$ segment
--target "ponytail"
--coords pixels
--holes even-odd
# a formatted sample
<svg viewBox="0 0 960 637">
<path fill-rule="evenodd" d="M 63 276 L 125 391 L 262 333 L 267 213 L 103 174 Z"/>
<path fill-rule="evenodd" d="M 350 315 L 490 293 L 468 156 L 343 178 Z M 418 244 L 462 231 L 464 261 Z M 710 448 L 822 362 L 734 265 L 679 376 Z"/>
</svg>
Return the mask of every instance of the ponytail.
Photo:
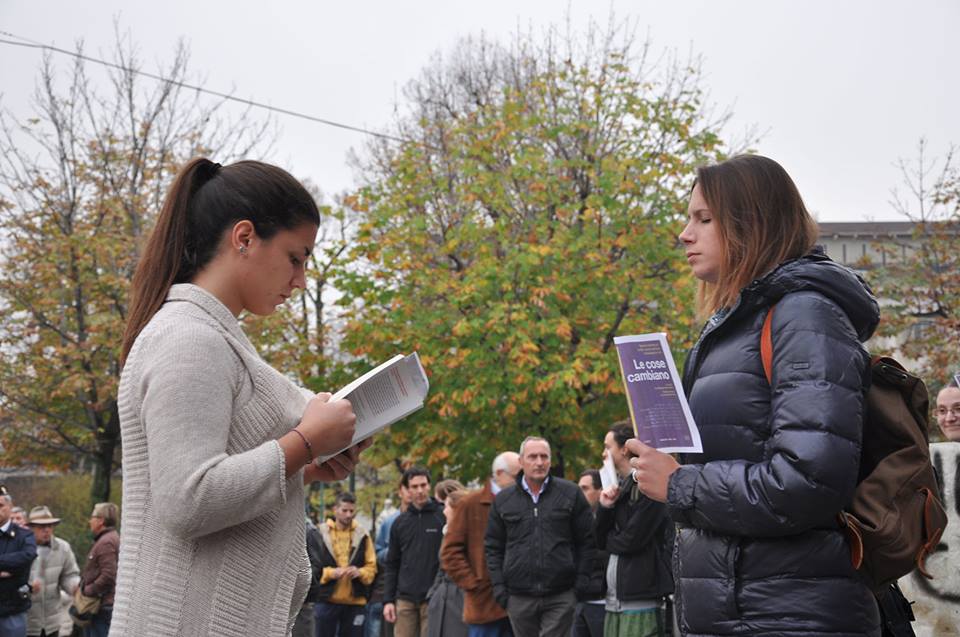
<svg viewBox="0 0 960 637">
<path fill-rule="evenodd" d="M 120 362 L 124 364 L 137 337 L 164 302 L 172 284 L 189 282 L 215 255 L 224 231 L 242 218 L 251 221 L 259 237 L 269 239 L 281 229 L 292 229 L 303 223 L 320 224 L 319 212 L 313 198 L 293 176 L 278 167 L 255 161 L 242 161 L 224 167 L 205 158 L 196 158 L 187 163 L 174 179 L 133 276 L 127 322 L 123 337 Z"/>
</svg>

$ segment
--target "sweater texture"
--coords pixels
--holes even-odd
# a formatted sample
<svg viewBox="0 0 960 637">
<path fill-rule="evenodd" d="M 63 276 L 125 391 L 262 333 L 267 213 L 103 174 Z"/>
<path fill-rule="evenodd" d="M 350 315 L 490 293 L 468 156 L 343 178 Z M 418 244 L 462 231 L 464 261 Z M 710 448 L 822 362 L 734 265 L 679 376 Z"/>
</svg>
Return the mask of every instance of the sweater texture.
<svg viewBox="0 0 960 637">
<path fill-rule="evenodd" d="M 310 568 L 306 555 L 302 471 L 286 479 L 284 455 L 277 439 L 299 422 L 309 395 L 263 361 L 243 333 L 235 317 L 219 300 L 195 285 L 174 284 L 165 303 L 136 339 L 121 375 L 119 402 L 123 456 L 122 536 L 116 597 L 110 634 L 116 636 L 232 636 L 281 637 L 289 633 L 310 585 Z"/>
</svg>

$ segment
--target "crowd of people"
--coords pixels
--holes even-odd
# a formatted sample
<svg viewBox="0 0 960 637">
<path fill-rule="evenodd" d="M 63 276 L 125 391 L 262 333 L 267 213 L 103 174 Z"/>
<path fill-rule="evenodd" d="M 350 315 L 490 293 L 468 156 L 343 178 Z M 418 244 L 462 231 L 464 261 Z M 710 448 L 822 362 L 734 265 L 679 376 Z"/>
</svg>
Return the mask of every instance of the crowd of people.
<svg viewBox="0 0 960 637">
<path fill-rule="evenodd" d="M 107 637 L 112 612 L 119 548 L 118 522 L 120 512 L 115 504 L 107 502 L 95 504 L 89 519 L 89 528 L 94 537 L 94 543 L 81 571 L 71 544 L 55 535 L 55 527 L 61 522 L 46 505 L 35 506 L 27 512 L 21 507 L 14 506 L 13 496 L 0 484 L 0 637 L 66 637 L 72 635 L 87 637 Z M 75 606 L 71 606 L 70 615 L 65 617 L 66 604 L 78 594 L 95 601 L 96 607 L 77 616 Z"/>
<path fill-rule="evenodd" d="M 504 451 L 494 458 L 490 476 L 479 488 L 467 490 L 459 480 L 445 479 L 432 486 L 430 472 L 419 466 L 405 470 L 398 488 L 400 509 L 381 519 L 375 541 L 356 524 L 356 501 L 350 492 L 337 495 L 332 518 L 308 529 L 307 544 L 314 582 L 293 631 L 296 637 L 496 637 L 535 635 L 586 637 L 661 636 L 671 634 L 670 596 L 673 591 L 670 558 L 675 531 L 664 506 L 638 492 L 624 445 L 633 435 L 631 424 L 622 421 L 608 431 L 603 455 L 611 458 L 621 482 L 603 490 L 597 470 L 585 471 L 578 484 L 551 474 L 550 442 L 534 435 L 524 440 L 518 452 Z"/>
<path fill-rule="evenodd" d="M 171 186 L 132 280 L 118 397 L 123 459 L 124 500 L 115 599 L 85 576 L 81 588 L 98 599 L 115 635 L 185 635 L 282 637 L 297 629 L 318 635 L 514 635 L 518 637 L 617 636 L 665 634 L 674 615 L 681 633 L 698 635 L 827 634 L 879 636 L 882 629 L 876 599 L 855 570 L 837 517 L 856 489 L 870 357 L 863 346 L 879 322 L 879 305 L 863 279 L 816 248 L 817 227 L 792 180 L 780 165 L 764 156 L 740 155 L 696 171 L 685 227 L 677 238 L 698 285 L 697 309 L 704 326 L 684 365 L 683 386 L 704 450 L 678 458 L 645 445 L 626 427 L 612 426 L 604 446 L 621 479 L 604 490 L 588 472 L 578 485 L 551 474 L 550 441 L 531 435 L 516 454 L 497 455 L 489 482 L 469 494 L 455 481 L 432 485 L 427 470 L 412 468 L 402 476 L 403 510 L 382 524 L 374 541 L 355 525 L 356 504 L 346 494 L 337 501 L 333 518 L 307 530 L 303 518 L 304 484 L 342 479 L 352 471 L 369 440 L 353 445 L 357 417 L 350 402 L 306 391 L 263 361 L 237 322 L 242 313 L 268 315 L 306 283 L 304 269 L 315 243 L 321 217 L 313 197 L 291 174 L 263 162 L 241 161 L 224 167 L 203 157 L 187 163 Z M 4 505 L 0 591 L 18 594 L 13 555 L 35 555 L 33 534 L 13 528 Z M 960 409 L 955 383 L 936 412 L 948 438 L 955 439 Z M 116 553 L 115 510 L 94 509 L 104 549 Z M 29 600 L 9 597 L 0 620 L 16 631 Z M 761 332 L 773 345 L 768 371 L 761 360 Z"/>
</svg>

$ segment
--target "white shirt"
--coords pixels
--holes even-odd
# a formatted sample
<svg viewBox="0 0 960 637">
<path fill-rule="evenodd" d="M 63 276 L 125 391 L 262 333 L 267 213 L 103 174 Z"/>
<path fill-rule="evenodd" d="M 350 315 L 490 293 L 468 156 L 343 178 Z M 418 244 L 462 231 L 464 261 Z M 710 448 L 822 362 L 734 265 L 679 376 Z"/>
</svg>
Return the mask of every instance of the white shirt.
<svg viewBox="0 0 960 637">
<path fill-rule="evenodd" d="M 525 476 L 522 477 L 521 482 L 522 487 L 531 497 L 534 503 L 537 504 L 539 500 L 540 495 L 542 495 L 544 489 L 549 481 L 550 477 L 549 474 L 542 484 L 540 489 L 538 493 L 534 494 L 526 480 Z"/>
</svg>

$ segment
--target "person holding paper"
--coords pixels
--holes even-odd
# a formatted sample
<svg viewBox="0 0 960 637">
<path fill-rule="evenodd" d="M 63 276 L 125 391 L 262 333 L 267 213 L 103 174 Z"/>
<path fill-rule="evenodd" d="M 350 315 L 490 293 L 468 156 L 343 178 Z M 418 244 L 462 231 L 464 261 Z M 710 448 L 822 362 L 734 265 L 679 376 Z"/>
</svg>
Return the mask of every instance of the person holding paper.
<svg viewBox="0 0 960 637">
<path fill-rule="evenodd" d="M 604 438 L 604 458 L 612 461 L 621 482 L 603 490 L 600 494 L 600 504 L 595 521 L 595 534 L 598 547 L 609 552 L 606 574 L 604 637 L 663 637 L 668 634 L 665 613 L 667 596 L 674 591 L 671 561 L 674 538 L 674 527 L 664 504 L 655 501 L 640 493 L 631 477 L 630 456 L 624 445 L 635 435 L 631 423 L 623 421 L 613 425 Z"/>
<path fill-rule="evenodd" d="M 685 363 L 683 386 L 702 439 L 703 453 L 685 456 L 682 467 L 670 456 L 630 439 L 626 444 L 638 486 L 649 498 L 664 502 L 677 524 L 677 608 L 681 631 L 701 635 L 788 634 L 880 635 L 877 601 L 855 572 L 838 514 L 851 499 L 856 486 L 869 358 L 861 343 L 872 335 L 879 321 L 878 304 L 861 278 L 814 247 L 819 232 L 792 180 L 780 165 L 765 157 L 744 155 L 698 170 L 688 209 L 689 220 L 680 237 L 694 276 L 699 279 L 698 308 L 707 321 Z M 760 356 L 761 331 L 772 306 L 772 385 L 767 383 Z"/>
<path fill-rule="evenodd" d="M 310 193 L 280 167 L 244 160 L 225 167 L 201 157 L 184 165 L 172 184 L 134 274 L 121 353 L 123 365 L 118 394 L 124 481 L 119 567 L 111 630 L 114 635 L 170 634 L 220 636 L 286 637 L 310 586 L 303 509 L 303 482 L 343 479 L 356 465 L 359 445 L 318 466 L 312 459 L 344 448 L 353 439 L 355 415 L 349 402 L 305 392 L 261 359 L 237 322 L 242 313 L 269 315 L 305 282 L 304 267 L 313 247 L 321 216 Z"/>
</svg>

